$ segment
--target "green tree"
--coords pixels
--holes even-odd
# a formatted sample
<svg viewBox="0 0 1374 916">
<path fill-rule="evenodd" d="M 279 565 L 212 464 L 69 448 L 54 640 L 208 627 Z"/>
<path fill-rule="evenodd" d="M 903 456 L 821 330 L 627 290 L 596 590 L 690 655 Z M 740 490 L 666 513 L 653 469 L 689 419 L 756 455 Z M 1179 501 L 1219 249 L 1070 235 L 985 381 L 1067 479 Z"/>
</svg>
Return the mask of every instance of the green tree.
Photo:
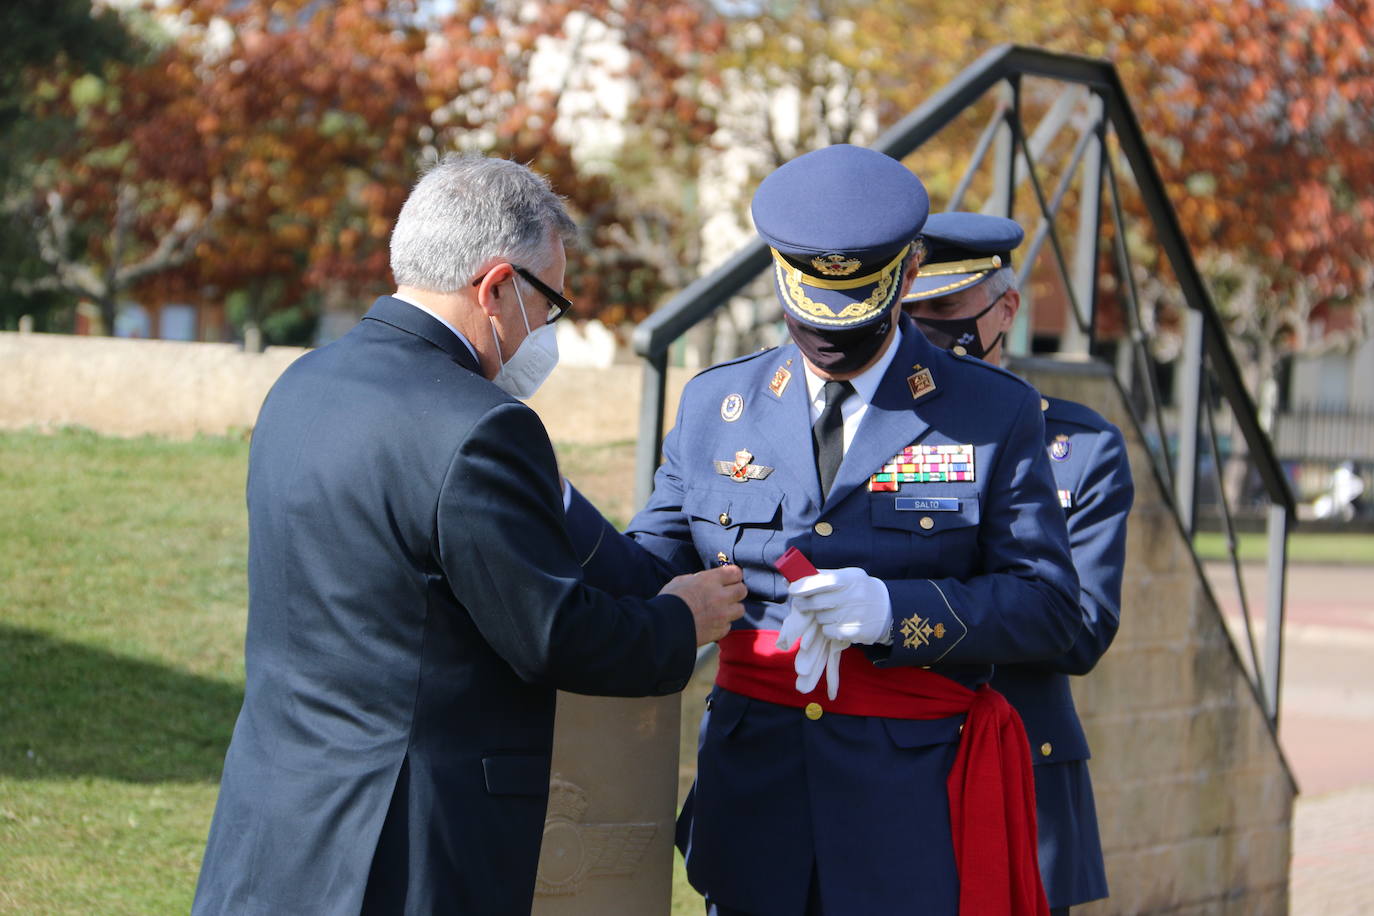
<svg viewBox="0 0 1374 916">
<path fill-rule="evenodd" d="M 94 9 L 90 0 L 14 0 L 0 7 L 0 28 L 7 37 L 5 54 L 0 56 L 0 327 L 12 326 L 21 314 L 37 315 L 41 323 L 49 311 L 67 300 L 61 294 L 28 291 L 29 282 L 45 273 L 23 205 L 23 189 L 52 150 L 71 141 L 73 126 L 70 120 L 41 116 L 36 103 L 57 90 L 54 84 L 70 74 L 97 72 L 109 61 L 131 59 L 138 51 L 137 43 L 111 9 Z"/>
</svg>

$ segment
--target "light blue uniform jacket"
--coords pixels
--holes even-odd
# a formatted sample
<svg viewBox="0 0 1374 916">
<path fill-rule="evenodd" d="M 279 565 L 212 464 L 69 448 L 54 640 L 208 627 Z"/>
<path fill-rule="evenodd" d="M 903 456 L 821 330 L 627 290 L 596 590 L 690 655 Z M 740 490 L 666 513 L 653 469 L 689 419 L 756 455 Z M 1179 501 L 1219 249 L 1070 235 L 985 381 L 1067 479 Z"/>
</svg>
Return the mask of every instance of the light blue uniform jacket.
<svg viewBox="0 0 1374 916">
<path fill-rule="evenodd" d="M 652 595 L 669 576 L 727 562 L 740 565 L 750 592 L 738 628 L 778 630 L 786 613 L 786 583 L 771 565 L 790 545 L 800 548 L 818 568 L 860 567 L 884 582 L 890 595 L 896 634 L 892 645 L 866 649 L 877 666 L 927 666 L 970 687 L 989 679 L 992 664 L 1057 659 L 1072 646 L 1080 626 L 1076 581 L 1044 441 L 1040 396 L 1028 384 L 1003 370 L 935 348 L 903 316 L 898 350 L 843 460 L 828 499 L 822 502 L 811 442 L 809 407 L 801 356 L 793 344 L 761 352 L 704 371 L 686 386 L 650 501 L 621 537 L 576 493 L 567 518 L 589 582 L 613 591 Z M 715 688 L 702 724 L 697 782 L 678 826 L 692 884 L 715 902 L 762 916 L 802 913 L 814 871 L 825 913 L 956 913 L 958 882 L 950 846 L 945 780 L 957 745 L 961 718 L 928 720 L 804 714 L 802 709 L 758 701 Z M 902 483 L 898 492 L 871 492 L 869 479 L 907 446 L 972 446 L 973 481 Z M 720 471 L 744 451 L 759 471 L 742 481 Z"/>
</svg>

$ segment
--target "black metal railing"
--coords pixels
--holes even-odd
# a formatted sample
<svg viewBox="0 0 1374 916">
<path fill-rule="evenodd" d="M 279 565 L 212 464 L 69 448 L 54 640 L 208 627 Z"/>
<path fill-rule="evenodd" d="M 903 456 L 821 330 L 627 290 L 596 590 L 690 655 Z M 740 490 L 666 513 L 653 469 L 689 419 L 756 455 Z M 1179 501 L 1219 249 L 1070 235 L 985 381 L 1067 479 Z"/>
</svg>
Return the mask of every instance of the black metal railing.
<svg viewBox="0 0 1374 916">
<path fill-rule="evenodd" d="M 1116 69 L 1107 61 L 1009 45 L 993 49 L 878 138 L 873 148 L 898 159 L 907 157 L 989 93 L 999 93 L 997 103 L 947 208 L 958 209 L 988 154 L 995 154 L 994 190 L 984 210 L 1011 216 L 1020 177 L 1029 185 L 1038 214 L 1020 270 L 1021 288 L 1044 245 L 1050 245 L 1070 315 L 1060 351 L 1088 355 L 1097 334 L 1102 240 L 1109 236 L 1126 329 L 1117 378 L 1151 455 L 1153 470 L 1172 502 L 1183 534 L 1191 540 L 1197 529 L 1199 467 L 1223 465 L 1217 415 L 1223 412 L 1232 452 L 1241 445 L 1268 505 L 1269 571 L 1264 649 L 1261 659 L 1243 581 L 1231 509 L 1224 498 L 1219 501 L 1244 622 L 1246 666 L 1264 710 L 1276 726 L 1281 672 L 1287 534 L 1296 521 L 1294 500 L 1272 444 L 1261 427 L 1226 337 L 1225 327 L 1198 270 Z M 632 344 L 645 363 L 636 474 L 636 504 L 646 502 L 661 452 L 669 345 L 755 280 L 771 264 L 767 247 L 757 236 L 720 267 L 692 283 L 637 327 Z M 1123 199 L 1122 167 L 1127 170 L 1186 309 L 1168 422 L 1127 236 L 1128 209 Z M 1075 112 L 1079 132 L 1051 187 L 1040 159 L 1050 154 L 1052 136 L 1070 119 L 1046 117 L 1029 136 L 1022 118 L 1022 82 L 1027 76 L 1063 85 L 1063 92 L 1050 111 Z M 1073 195 L 1078 221 L 1072 255 L 1060 233 L 1065 201 Z M 1079 181 L 1077 194 L 1069 195 L 1074 178 Z"/>
</svg>

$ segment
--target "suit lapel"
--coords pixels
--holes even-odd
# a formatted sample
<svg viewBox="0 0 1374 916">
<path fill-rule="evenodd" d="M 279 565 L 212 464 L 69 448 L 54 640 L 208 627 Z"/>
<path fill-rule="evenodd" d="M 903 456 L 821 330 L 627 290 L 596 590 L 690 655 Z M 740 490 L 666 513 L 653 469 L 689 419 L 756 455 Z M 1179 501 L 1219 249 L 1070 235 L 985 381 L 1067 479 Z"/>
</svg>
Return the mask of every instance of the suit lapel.
<svg viewBox="0 0 1374 916">
<path fill-rule="evenodd" d="M 453 361 L 481 376 L 480 366 L 469 347 L 450 329 L 431 315 L 408 303 L 390 296 L 384 296 L 378 298 L 364 318 L 381 322 L 421 338 L 447 353 Z"/>
<path fill-rule="evenodd" d="M 917 371 L 916 365 L 929 369 L 938 353 L 904 315 L 901 322 L 902 335 L 898 351 L 883 377 L 842 462 L 825 506 L 836 504 L 857 488 L 866 485 L 871 475 L 903 448 L 925 434 L 931 425 L 921 414 L 939 394 L 938 379 L 936 388 L 918 398 L 914 397 L 907 379 Z"/>
<path fill-rule="evenodd" d="M 761 404 L 758 428 L 774 458 L 767 463 L 776 463 L 780 472 L 786 472 L 798 492 L 805 493 L 813 504 L 819 506 L 821 501 L 820 485 L 815 463 L 806 381 L 800 353 L 794 345 L 790 344 L 779 348 L 770 361 L 759 360 L 763 371 L 758 381 L 758 391 L 752 395 Z M 780 397 L 771 390 L 770 385 L 779 369 L 789 374 Z"/>
</svg>

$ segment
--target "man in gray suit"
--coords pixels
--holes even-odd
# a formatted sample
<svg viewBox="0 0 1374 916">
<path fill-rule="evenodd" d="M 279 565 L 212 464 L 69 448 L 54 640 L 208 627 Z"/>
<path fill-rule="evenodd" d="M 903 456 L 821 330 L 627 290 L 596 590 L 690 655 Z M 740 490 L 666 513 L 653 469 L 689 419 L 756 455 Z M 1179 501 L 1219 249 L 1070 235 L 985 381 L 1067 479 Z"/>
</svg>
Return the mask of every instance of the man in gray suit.
<svg viewBox="0 0 1374 916">
<path fill-rule="evenodd" d="M 380 298 L 353 331 L 292 364 L 269 393 L 255 427 L 248 476 L 250 602 L 246 643 L 247 694 L 230 744 L 193 910 L 194 914 L 516 914 L 530 910 L 547 796 L 556 689 L 592 694 L 632 696 L 678 692 L 691 676 L 695 647 L 720 638 L 742 611 L 741 571 L 731 566 L 673 580 L 653 599 L 613 598 L 584 584 L 582 565 L 566 533 L 555 456 L 539 418 L 516 398 L 530 396 L 557 361 L 551 323 L 564 312 L 564 238 L 574 226 L 544 179 L 513 162 L 456 155 L 443 160 L 418 183 L 401 211 L 390 246 L 398 293 Z"/>
</svg>

